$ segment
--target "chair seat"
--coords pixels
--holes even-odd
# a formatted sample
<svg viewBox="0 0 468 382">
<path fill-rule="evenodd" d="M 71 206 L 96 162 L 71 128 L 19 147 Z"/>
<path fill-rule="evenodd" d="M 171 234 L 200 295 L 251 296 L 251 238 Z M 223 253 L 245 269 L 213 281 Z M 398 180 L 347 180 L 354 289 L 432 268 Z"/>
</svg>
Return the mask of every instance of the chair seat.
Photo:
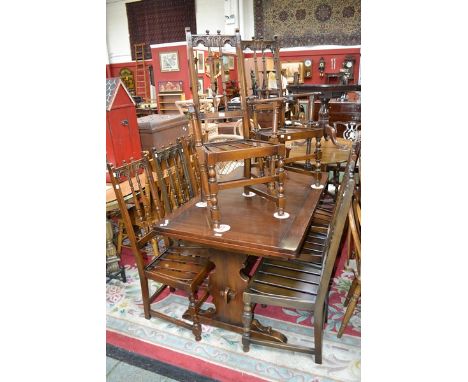
<svg viewBox="0 0 468 382">
<path fill-rule="evenodd" d="M 175 246 L 169 248 L 145 267 L 145 273 L 148 278 L 176 288 L 182 289 L 189 292 L 195 291 L 214 267 L 214 264 L 208 260 L 208 249 L 202 248 L 187 248 Z"/>
<path fill-rule="evenodd" d="M 322 266 L 317 264 L 312 264 L 290 261 L 264 259 L 251 280 L 247 289 L 243 294 L 250 295 L 250 301 L 252 302 L 283 306 L 298 307 L 298 303 L 306 307 L 315 303 L 322 270 Z"/>
<path fill-rule="evenodd" d="M 223 161 L 229 161 L 266 156 L 279 154 L 284 156 L 285 152 L 284 146 L 280 144 L 257 140 L 251 139 L 239 139 L 241 140 L 226 141 L 222 142 L 204 143 L 204 148 L 208 163 L 215 163 Z"/>
<path fill-rule="evenodd" d="M 278 128 L 277 135 L 280 142 L 286 141 L 303 139 L 321 137 L 323 134 L 323 129 L 315 128 L 297 127 Z M 265 140 L 269 140 L 273 134 L 273 128 L 263 128 L 256 132 L 257 139 Z"/>
</svg>

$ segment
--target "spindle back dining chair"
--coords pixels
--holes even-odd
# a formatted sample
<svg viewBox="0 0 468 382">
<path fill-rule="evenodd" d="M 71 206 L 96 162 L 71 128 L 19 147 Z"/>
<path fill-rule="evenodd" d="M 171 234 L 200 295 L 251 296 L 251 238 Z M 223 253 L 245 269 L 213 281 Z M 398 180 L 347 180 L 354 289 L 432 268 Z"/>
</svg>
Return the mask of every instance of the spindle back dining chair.
<svg viewBox="0 0 468 382">
<path fill-rule="evenodd" d="M 214 266 L 208 259 L 208 250 L 200 247 L 183 246 L 167 241 L 165 248 L 147 263 L 141 249 L 157 236 L 153 229 L 156 223 L 165 216 L 161 205 L 152 169 L 148 159 L 145 155 L 143 158 L 118 167 L 108 163 L 107 167 L 125 226 L 131 245 L 132 252 L 136 261 L 139 275 L 145 318 L 157 317 L 191 330 L 197 341 L 201 339 L 201 326 L 198 320 L 198 313 L 201 305 L 209 295 L 207 290 L 202 298 L 198 300 L 198 289 Z M 155 310 L 150 306 L 167 287 L 184 290 L 188 294 L 189 300 L 189 307 L 188 311 L 193 317 L 193 325 L 187 322 Z M 137 212 L 137 218 L 144 222 L 144 230 L 136 231 L 128 211 L 128 203 L 135 205 Z M 150 294 L 149 280 L 155 281 L 160 284 L 154 293 Z"/>
<path fill-rule="evenodd" d="M 318 181 L 320 177 L 320 141 L 324 133 L 313 120 L 312 107 L 314 98 L 318 93 L 303 94 L 299 97 L 309 96 L 309 108 L 308 119 L 303 123 L 296 121 L 286 123 L 285 118 L 286 105 L 297 103 L 299 96 L 294 95 L 283 97 L 285 89 L 283 89 L 281 78 L 281 64 L 279 55 L 280 47 L 280 41 L 276 35 L 272 40 L 266 40 L 262 38 L 241 41 L 241 46 L 244 53 L 252 52 L 254 64 L 254 69 L 251 74 L 252 80 L 252 94 L 249 101 L 251 116 L 255 129 L 251 132 L 253 138 L 265 141 L 273 141 L 292 145 L 294 141 L 305 140 L 306 144 L 305 154 L 291 156 L 291 148 L 286 149 L 285 169 L 316 176 Z M 273 115 L 273 126 L 260 126 L 258 116 L 260 112 L 265 112 L 266 107 L 258 106 L 252 98 L 271 100 L 272 94 L 279 103 L 278 116 Z M 268 78 L 271 74 L 275 76 L 276 81 L 275 88 L 270 88 Z M 273 68 L 267 68 L 266 60 L 271 57 L 273 61 Z M 313 138 L 318 148 L 316 152 L 312 152 L 312 142 Z M 316 171 L 312 172 L 311 160 L 316 160 Z M 278 117 L 278 124 L 274 119 Z M 318 182 L 314 182 L 318 188 Z"/>
<path fill-rule="evenodd" d="M 228 224 L 221 225 L 221 216 L 218 204 L 218 192 L 224 189 L 243 187 L 244 191 L 244 197 L 250 197 L 256 194 L 275 201 L 277 205 L 276 217 L 281 219 L 289 216 L 285 211 L 284 177 L 283 160 L 285 153 L 285 145 L 272 141 L 258 141 L 250 138 L 250 123 L 245 85 L 243 80 L 245 71 L 243 53 L 241 47 L 241 38 L 238 28 L 234 35 L 221 35 L 219 30 L 216 35 L 210 35 L 208 30 L 205 35 L 195 35 L 190 32 L 190 28 L 186 28 L 187 51 L 189 71 L 192 89 L 193 103 L 187 105 L 189 118 L 195 137 L 195 145 L 200 166 L 200 170 L 203 192 L 207 199 L 212 224 L 214 231 L 223 232 L 231 229 Z M 217 56 L 222 73 L 225 69 L 224 51 L 228 45 L 236 52 L 240 91 L 240 110 L 227 110 L 227 102 L 223 111 L 207 112 L 202 113 L 197 89 L 197 82 L 198 76 L 194 59 L 194 48 L 201 44 L 208 48 L 208 58 Z M 202 142 L 202 134 L 201 121 L 206 119 L 223 121 L 230 118 L 241 118 L 243 139 L 221 142 Z M 236 179 L 220 180 L 216 170 L 217 162 L 243 161 L 243 177 Z M 222 81 L 223 96 L 225 99 L 225 80 Z M 213 85 L 214 98 L 217 94 L 217 86 Z M 265 185 L 266 189 L 262 190 L 254 185 Z M 266 162 L 270 164 L 266 168 L 262 165 Z M 258 171 L 251 171 L 257 167 Z"/>
<path fill-rule="evenodd" d="M 244 314 L 243 318 L 244 330 L 242 341 L 244 351 L 249 351 L 251 343 L 275 347 L 286 350 L 296 351 L 315 355 L 315 363 L 322 364 L 323 330 L 327 307 L 327 300 L 333 269 L 340 244 L 341 238 L 344 228 L 346 216 L 350 206 L 354 187 L 354 180 L 349 177 L 347 182 L 342 189 L 342 197 L 336 207 L 325 243 L 323 261 L 311 262 L 273 260 L 264 258 L 252 277 L 243 295 L 244 307 Z M 250 336 L 250 329 L 253 318 L 253 309 L 256 304 L 263 304 L 304 310 L 313 312 L 314 322 L 314 347 L 308 347 L 301 345 L 268 341 L 254 338 Z"/>
</svg>

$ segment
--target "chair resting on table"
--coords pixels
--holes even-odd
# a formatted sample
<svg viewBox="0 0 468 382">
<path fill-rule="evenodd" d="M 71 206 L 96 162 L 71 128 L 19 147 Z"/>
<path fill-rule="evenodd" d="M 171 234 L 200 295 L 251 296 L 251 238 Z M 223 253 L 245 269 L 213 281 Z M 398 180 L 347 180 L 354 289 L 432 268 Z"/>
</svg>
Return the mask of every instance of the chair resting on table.
<svg viewBox="0 0 468 382">
<path fill-rule="evenodd" d="M 198 92 L 192 91 L 193 105 L 188 105 L 190 122 L 195 136 L 197 154 L 200 165 L 200 172 L 202 180 L 202 188 L 207 199 L 212 224 L 215 231 L 222 232 L 229 229 L 229 224 L 221 225 L 220 205 L 218 207 L 218 192 L 224 189 L 242 187 L 244 191 L 243 196 L 252 196 L 251 192 L 277 202 L 277 210 L 275 217 L 284 218 L 288 216 L 285 210 L 284 177 L 283 160 L 285 153 L 285 148 L 283 144 L 256 140 L 250 138 L 250 120 L 248 112 L 246 89 L 244 78 L 245 67 L 240 35 L 237 28 L 235 35 L 221 35 L 219 30 L 216 35 L 209 35 L 209 31 L 204 35 L 191 35 L 190 28 L 186 28 L 187 52 L 192 89 L 197 89 L 198 75 L 193 53 L 195 47 L 202 43 L 208 50 L 207 62 L 214 68 L 218 59 L 221 73 L 228 69 L 224 57 L 223 47 L 227 44 L 236 49 L 238 68 L 240 92 L 240 110 L 227 111 L 226 80 L 221 80 L 223 111 L 207 112 L 202 113 Z M 243 126 L 242 133 L 243 138 L 224 142 L 203 142 L 201 120 L 222 120 L 241 117 Z M 220 181 L 216 169 L 218 162 L 244 161 L 244 173 L 241 179 Z M 217 76 L 210 76 L 211 86 L 214 99 L 218 94 L 218 80 Z M 254 185 L 267 185 L 267 190 L 260 190 Z M 263 167 L 264 159 L 271 165 L 267 168 Z M 251 170 L 257 166 L 257 173 Z"/>
</svg>

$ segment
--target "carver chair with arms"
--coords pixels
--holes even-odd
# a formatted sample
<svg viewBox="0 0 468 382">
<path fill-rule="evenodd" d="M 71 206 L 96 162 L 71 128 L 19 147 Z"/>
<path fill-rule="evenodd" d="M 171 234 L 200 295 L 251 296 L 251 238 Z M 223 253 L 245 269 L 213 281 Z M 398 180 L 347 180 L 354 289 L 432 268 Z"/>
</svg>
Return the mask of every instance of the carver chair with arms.
<svg viewBox="0 0 468 382">
<path fill-rule="evenodd" d="M 284 161 L 285 169 L 296 172 L 316 175 L 318 180 L 320 176 L 320 141 L 323 135 L 323 130 L 319 129 L 317 124 L 313 122 L 312 108 L 314 101 L 314 97 L 319 93 L 314 93 L 282 97 L 286 89 L 282 89 L 281 72 L 281 65 L 279 56 L 280 44 L 279 38 L 275 35 L 273 40 L 256 39 L 248 40 L 242 40 L 241 44 L 243 52 L 252 51 L 253 55 L 254 69 L 251 74 L 252 94 L 249 98 L 249 103 L 251 115 L 255 127 L 251 134 L 253 138 L 265 141 L 279 142 L 290 146 L 286 151 L 286 157 Z M 258 107 L 253 99 L 272 100 L 272 94 L 280 103 L 277 127 L 273 126 L 259 126 L 259 113 L 265 113 L 266 107 Z M 285 121 L 285 112 L 287 104 L 293 105 L 298 102 L 298 98 L 308 96 L 309 113 L 305 121 Z M 269 71 L 266 64 L 267 54 L 272 57 L 276 81 L 276 88 L 269 88 L 267 78 Z M 306 149 L 304 154 L 291 156 L 291 149 L 293 141 L 306 140 Z M 312 151 L 312 139 L 316 140 L 317 154 Z M 311 159 L 316 161 L 316 173 L 312 172 Z M 315 187 L 319 187 L 317 181 Z"/>
<path fill-rule="evenodd" d="M 222 232 L 230 229 L 229 225 L 225 224 L 221 226 L 221 216 L 218 204 L 218 192 L 224 189 L 243 187 L 245 198 L 256 194 L 275 201 L 277 205 L 277 211 L 274 217 L 285 218 L 289 216 L 285 211 L 284 178 L 283 160 L 285 153 L 285 145 L 272 141 L 261 141 L 250 138 L 250 121 L 247 106 L 247 98 L 244 80 L 239 80 L 241 109 L 219 111 L 210 113 L 206 112 L 202 113 L 197 91 L 192 91 L 193 103 L 187 105 L 190 122 L 195 136 L 195 145 L 200 165 L 200 170 L 203 192 L 206 196 L 209 207 L 212 224 L 215 231 Z M 244 62 L 239 31 L 234 35 L 221 35 L 219 31 L 216 35 L 209 35 L 208 30 L 206 35 L 191 35 L 190 28 L 186 28 L 187 50 L 189 70 L 192 90 L 197 88 L 197 75 L 194 57 L 193 48 L 201 44 L 209 49 L 209 57 L 213 57 L 215 49 L 222 73 L 225 69 L 225 64 L 223 48 L 227 45 L 235 49 L 237 57 L 239 79 L 244 78 Z M 201 121 L 206 119 L 213 120 L 217 119 L 223 121 L 230 118 L 242 118 L 242 139 L 222 142 L 202 142 L 202 134 Z M 243 161 L 243 177 L 239 179 L 220 181 L 216 168 L 217 162 Z M 256 185 L 267 185 L 266 190 L 260 190 Z M 224 79 L 222 85 L 224 98 L 226 92 Z M 212 86 L 215 97 L 218 86 Z M 268 167 L 263 166 L 266 161 Z M 255 167 L 259 171 L 252 171 Z"/>
<path fill-rule="evenodd" d="M 252 277 L 243 295 L 244 307 L 243 321 L 244 325 L 244 333 L 242 337 L 243 350 L 248 352 L 251 343 L 275 347 L 286 350 L 315 354 L 315 363 L 322 364 L 322 350 L 323 328 L 326 315 L 327 301 L 331 278 L 345 223 L 347 213 L 350 207 L 354 186 L 354 180 L 349 177 L 347 182 L 342 189 L 342 197 L 337 205 L 329 228 L 330 232 L 325 239 L 325 249 L 323 258 L 315 262 L 271 260 L 264 258 Z M 314 322 L 314 347 L 308 347 L 300 345 L 256 339 L 250 336 L 250 329 L 253 317 L 253 311 L 255 304 L 273 305 L 288 308 L 299 309 L 313 312 Z"/>
<path fill-rule="evenodd" d="M 141 250 L 149 241 L 156 237 L 153 228 L 157 221 L 165 216 L 158 195 L 150 163 L 146 156 L 140 159 L 116 168 L 111 164 L 107 164 L 111 180 L 131 245 L 132 251 L 136 261 L 140 280 L 145 318 L 157 317 L 191 330 L 197 341 L 201 339 L 201 326 L 198 320 L 198 313 L 201 305 L 209 295 L 207 290 L 202 298 L 198 300 L 198 289 L 214 266 L 207 258 L 208 250 L 204 248 L 178 245 L 167 240 L 164 250 L 147 264 Z M 193 325 L 181 320 L 167 315 L 153 309 L 150 304 L 168 287 L 183 290 L 189 295 L 189 307 L 188 312 L 193 318 Z M 138 233 L 134 229 L 127 207 L 128 202 L 134 204 L 140 213 L 141 219 L 147 219 L 146 228 Z M 151 280 L 161 284 L 151 296 L 150 294 L 149 281 Z M 128 185 L 129 194 L 125 196 L 122 191 L 124 184 Z"/>
</svg>

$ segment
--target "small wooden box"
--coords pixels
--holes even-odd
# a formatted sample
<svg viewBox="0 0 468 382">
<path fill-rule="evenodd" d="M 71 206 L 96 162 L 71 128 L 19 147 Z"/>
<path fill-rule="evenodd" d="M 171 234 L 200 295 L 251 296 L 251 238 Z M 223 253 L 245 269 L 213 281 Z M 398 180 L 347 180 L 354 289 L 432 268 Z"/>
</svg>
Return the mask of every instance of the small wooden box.
<svg viewBox="0 0 468 382">
<path fill-rule="evenodd" d="M 138 118 L 138 125 L 142 149 L 143 150 L 149 150 L 154 147 L 158 149 L 168 146 L 175 143 L 178 137 L 188 136 L 190 133 L 188 118 L 184 115 L 165 115 L 156 114 Z"/>
</svg>

